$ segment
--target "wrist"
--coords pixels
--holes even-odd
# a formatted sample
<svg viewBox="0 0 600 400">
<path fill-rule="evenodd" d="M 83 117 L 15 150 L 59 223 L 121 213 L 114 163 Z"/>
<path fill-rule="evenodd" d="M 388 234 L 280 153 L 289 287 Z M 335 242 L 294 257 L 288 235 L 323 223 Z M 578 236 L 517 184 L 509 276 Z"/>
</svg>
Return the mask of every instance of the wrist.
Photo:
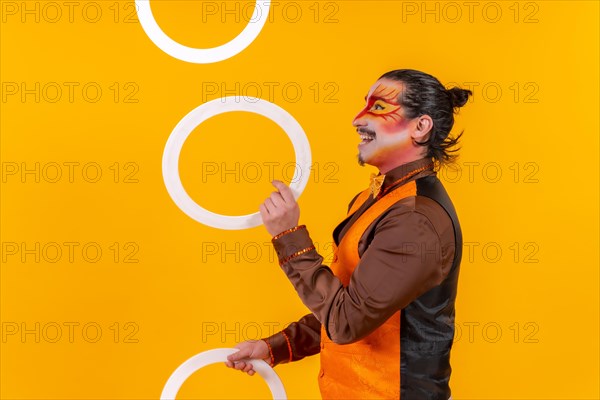
<svg viewBox="0 0 600 400">
<path fill-rule="evenodd" d="M 282 237 L 290 233 L 292 233 L 300 229 L 306 229 L 306 226 L 304 225 L 297 225 L 293 227 L 285 230 L 273 236 L 271 240 L 273 242 Z"/>
<path fill-rule="evenodd" d="M 269 363 L 270 367 L 274 367 L 274 364 L 275 362 L 273 353 L 272 348 L 268 340 L 268 338 L 266 339 L 262 339 L 267 345 L 269 353 L 268 358 L 267 356 L 264 360 Z"/>
<path fill-rule="evenodd" d="M 315 246 L 311 239 L 307 229 L 305 225 L 298 225 L 274 236 L 272 240 L 273 245 L 276 252 L 279 264 L 281 266 L 291 260 L 304 254 L 315 250 Z"/>
</svg>

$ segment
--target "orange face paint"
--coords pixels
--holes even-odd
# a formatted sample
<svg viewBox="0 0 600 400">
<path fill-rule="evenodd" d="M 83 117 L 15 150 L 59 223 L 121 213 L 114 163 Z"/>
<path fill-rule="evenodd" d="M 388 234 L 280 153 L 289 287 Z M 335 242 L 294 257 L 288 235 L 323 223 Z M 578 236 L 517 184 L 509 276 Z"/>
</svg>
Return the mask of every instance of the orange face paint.
<svg viewBox="0 0 600 400">
<path fill-rule="evenodd" d="M 400 93 L 398 89 L 386 87 L 385 85 L 380 84 L 371 95 L 365 96 L 367 103 L 366 107 L 358 114 L 356 118 L 369 114 L 376 116 L 380 116 L 386 120 L 390 118 L 397 119 L 398 115 L 393 114 L 401 108 L 397 101 L 397 98 Z"/>
</svg>

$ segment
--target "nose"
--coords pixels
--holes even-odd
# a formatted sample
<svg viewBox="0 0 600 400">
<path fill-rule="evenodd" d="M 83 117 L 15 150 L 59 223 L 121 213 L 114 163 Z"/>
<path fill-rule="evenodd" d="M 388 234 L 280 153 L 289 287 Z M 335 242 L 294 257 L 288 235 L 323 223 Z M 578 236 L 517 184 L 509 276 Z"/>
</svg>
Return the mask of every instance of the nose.
<svg viewBox="0 0 600 400">
<path fill-rule="evenodd" d="M 364 117 L 365 115 L 365 110 L 363 109 L 357 114 L 353 120 L 352 125 L 357 128 L 366 125 L 366 121 Z"/>
</svg>

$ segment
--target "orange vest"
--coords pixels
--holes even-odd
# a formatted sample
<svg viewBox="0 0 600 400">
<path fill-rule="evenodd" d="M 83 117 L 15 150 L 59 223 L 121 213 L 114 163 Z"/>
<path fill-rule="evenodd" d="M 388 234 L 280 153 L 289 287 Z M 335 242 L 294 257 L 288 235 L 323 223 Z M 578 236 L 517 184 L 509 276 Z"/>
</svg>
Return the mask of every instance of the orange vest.
<svg viewBox="0 0 600 400">
<path fill-rule="evenodd" d="M 396 313 L 374 331 L 359 341 L 349 344 L 339 345 L 329 339 L 322 324 L 321 328 L 321 348 L 320 352 L 321 368 L 319 375 L 319 387 L 323 399 L 400 399 L 400 309 Z M 344 235 L 338 246 L 334 246 L 334 257 L 330 268 L 343 284 L 347 288 L 354 269 L 360 261 L 358 250 L 359 240 L 371 223 L 397 201 L 410 196 L 416 196 L 416 182 L 411 181 L 391 191 L 369 207 L 353 224 Z M 349 211 L 348 215 L 353 214 L 369 198 L 370 193 L 368 189 L 359 195 Z"/>
</svg>

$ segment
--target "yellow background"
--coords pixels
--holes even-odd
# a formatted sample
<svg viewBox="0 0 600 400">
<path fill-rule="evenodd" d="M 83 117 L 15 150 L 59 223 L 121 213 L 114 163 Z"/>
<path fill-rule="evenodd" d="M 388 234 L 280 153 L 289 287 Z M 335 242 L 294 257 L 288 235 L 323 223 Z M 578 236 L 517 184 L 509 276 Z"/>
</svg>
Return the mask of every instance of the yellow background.
<svg viewBox="0 0 600 400">
<path fill-rule="evenodd" d="M 152 43 L 132 15 L 133 2 L 77 2 L 71 19 L 65 2 L 56 2 L 63 13 L 59 19 L 49 2 L 2 2 L 1 34 L 2 259 L 1 274 L 1 398 L 15 399 L 156 399 L 174 368 L 196 353 L 267 335 L 308 313 L 275 261 L 264 227 L 228 232 L 199 224 L 180 211 L 166 192 L 160 162 L 166 139 L 179 120 L 200 103 L 234 93 L 254 96 L 259 86 L 263 97 L 287 109 L 306 130 L 316 167 L 300 200 L 301 217 L 325 258 L 330 256 L 332 230 L 343 217 L 349 199 L 365 186 L 372 167 L 359 168 L 356 158 L 358 140 L 350 122 L 363 105 L 363 97 L 377 77 L 391 69 L 412 68 L 428 72 L 447 84 L 473 85 L 474 96 L 457 117 L 454 133 L 464 129 L 460 162 L 462 175 L 444 174 L 443 179 L 459 213 L 465 243 L 457 304 L 457 339 L 452 352 L 452 387 L 454 399 L 598 399 L 598 304 L 598 67 L 599 7 L 597 1 L 477 2 L 472 15 L 463 2 L 316 1 L 278 2 L 258 38 L 240 54 L 225 61 L 204 65 L 187 63 L 168 56 Z M 270 121 L 251 114 L 239 113 L 217 116 L 197 128 L 183 147 L 180 166 L 184 186 L 198 203 L 218 213 L 235 214 L 253 213 L 271 190 L 265 163 L 273 163 L 275 177 L 286 179 L 282 166 L 293 162 L 293 148 L 281 129 Z M 182 44 L 204 48 L 221 44 L 236 36 L 246 24 L 233 2 L 152 1 L 152 8 L 162 29 Z M 196 373 L 182 387 L 179 398 L 267 398 L 270 394 L 262 380 L 214 365 Z M 318 356 L 276 367 L 290 398 L 318 398 Z M 85 245 L 101 247 L 103 254 L 98 262 L 87 262 L 80 251 Z M 98 165 L 103 175 L 95 184 L 84 180 L 82 167 L 89 164 L 87 179 Z M 91 81 L 89 96 L 98 85 L 103 93 L 95 103 L 81 91 Z M 258 182 L 249 177 L 252 162 L 263 168 Z M 33 169 L 40 165 L 39 183 L 34 174 L 21 176 L 21 168 Z M 203 169 L 217 165 L 219 174 L 201 178 Z M 77 242 L 71 263 L 64 242 Z M 52 183 L 56 164 L 62 166 L 62 178 Z M 77 163 L 72 180 L 64 163 Z M 63 87 L 62 97 L 55 102 L 55 87 Z M 252 2 L 240 2 L 238 10 L 247 10 Z M 23 255 L 16 244 L 34 252 Z M 72 103 L 68 97 L 68 87 L 74 87 Z M 221 177 L 222 167 L 235 171 Z M 94 344 L 97 326 L 103 333 Z M 299 99 L 291 90 L 300 87 Z"/>
</svg>

